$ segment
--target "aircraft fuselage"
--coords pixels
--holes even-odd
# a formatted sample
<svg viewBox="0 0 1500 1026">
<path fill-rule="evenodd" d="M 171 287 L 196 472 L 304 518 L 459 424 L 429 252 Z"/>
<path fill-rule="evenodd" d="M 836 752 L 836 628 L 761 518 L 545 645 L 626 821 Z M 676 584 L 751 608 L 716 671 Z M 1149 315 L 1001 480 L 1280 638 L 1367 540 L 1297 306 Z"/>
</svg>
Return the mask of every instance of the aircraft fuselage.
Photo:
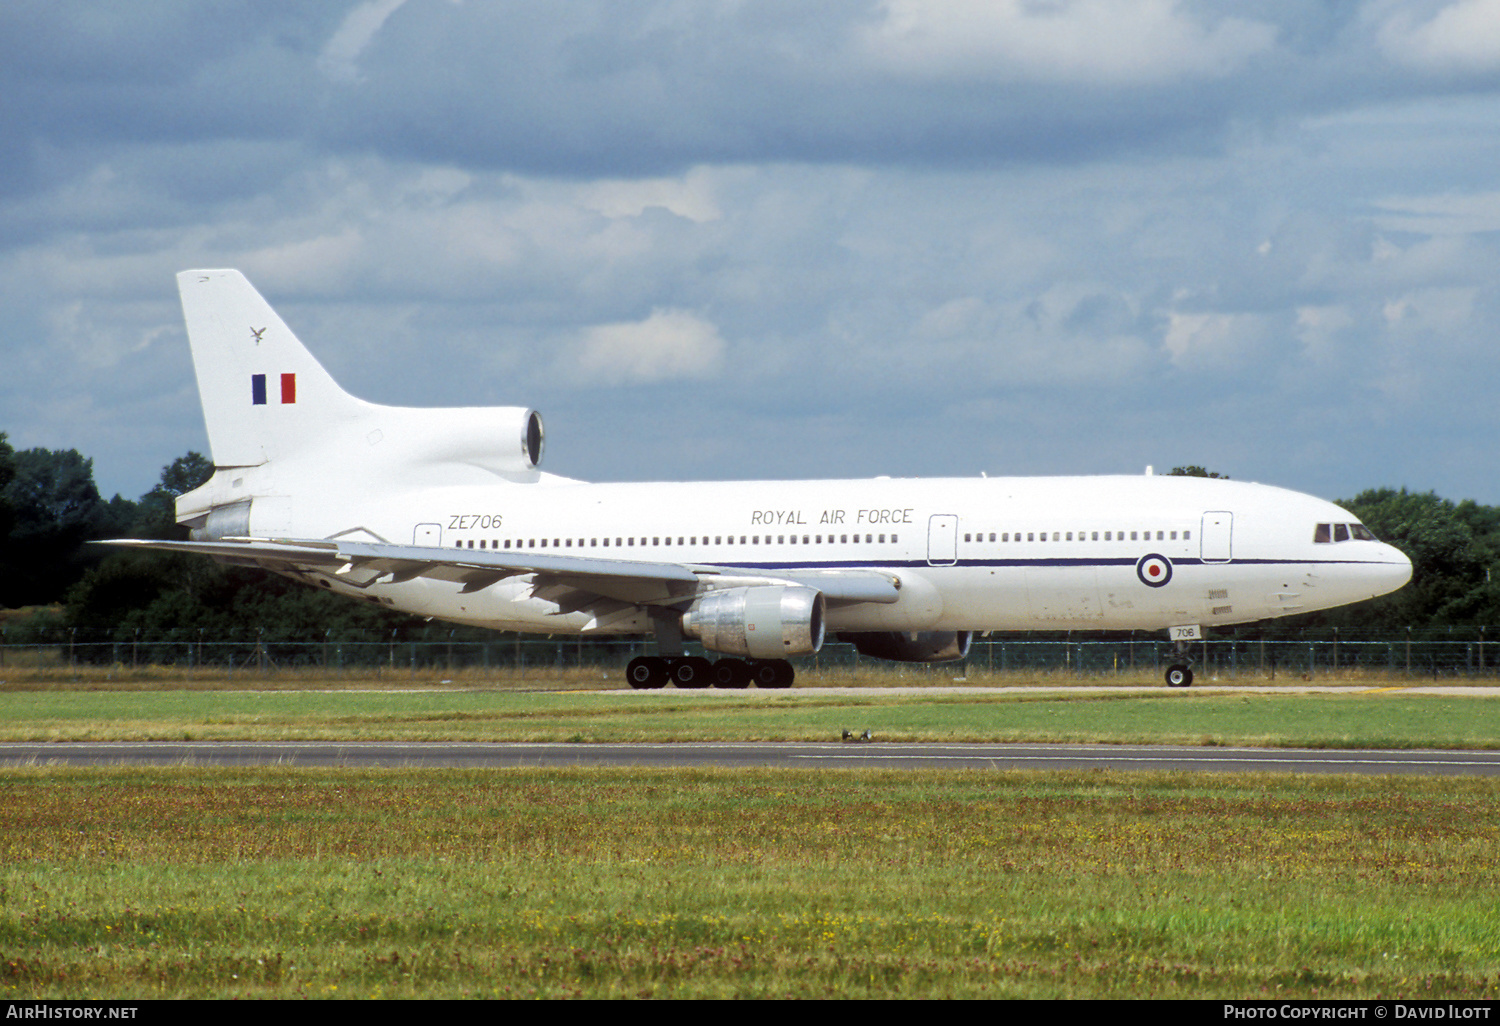
<svg viewBox="0 0 1500 1026">
<path fill-rule="evenodd" d="M 1337 606 L 1389 592 L 1409 578 L 1409 562 L 1397 549 L 1377 541 L 1315 542 L 1317 524 L 1354 524 L 1356 518 L 1329 502 L 1275 487 L 1207 478 L 1104 477 L 587 484 L 550 477 L 537 484 L 448 487 L 346 503 L 329 498 L 287 506 L 278 521 L 251 519 L 255 536 L 346 537 L 467 551 L 563 555 L 678 563 L 730 572 L 869 568 L 888 572 L 900 581 L 898 601 L 838 604 L 828 610 L 829 630 L 963 631 L 1162 629 L 1181 624 L 1227 625 Z M 500 629 L 550 632 L 637 632 L 651 629 L 644 612 L 603 623 L 589 611 L 561 611 L 526 578 L 511 578 L 469 595 L 444 582 L 421 580 L 338 589 L 377 598 L 411 612 Z"/>
</svg>

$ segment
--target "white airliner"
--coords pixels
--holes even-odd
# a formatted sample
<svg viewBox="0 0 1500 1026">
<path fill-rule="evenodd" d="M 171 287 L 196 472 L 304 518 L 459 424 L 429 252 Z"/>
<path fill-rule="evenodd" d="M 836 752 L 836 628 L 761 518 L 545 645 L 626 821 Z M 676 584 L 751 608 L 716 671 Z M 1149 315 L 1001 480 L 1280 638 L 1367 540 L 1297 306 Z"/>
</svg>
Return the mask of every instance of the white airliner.
<svg viewBox="0 0 1500 1026">
<path fill-rule="evenodd" d="M 654 634 L 660 655 L 633 659 L 626 674 L 634 687 L 790 686 L 794 675 L 787 657 L 815 653 L 832 632 L 867 655 L 901 661 L 961 659 L 975 631 L 1165 629 L 1182 654 L 1203 629 L 1343 605 L 1391 592 L 1410 580 L 1411 562 L 1332 503 L 1278 488 L 1226 480 L 1164 476 L 592 484 L 541 472 L 543 433 L 540 415 L 527 408 L 423 409 L 372 405 L 343 391 L 238 271 L 194 269 L 177 275 L 215 469 L 209 482 L 177 499 L 177 519 L 191 528 L 192 541 L 117 543 L 196 552 L 268 569 L 325 589 L 424 616 L 496 629 L 553 634 Z M 1186 686 L 1193 679 L 1185 655 L 1166 672 L 1169 685 Z M 685 638 L 724 658 L 687 657 Z"/>
</svg>

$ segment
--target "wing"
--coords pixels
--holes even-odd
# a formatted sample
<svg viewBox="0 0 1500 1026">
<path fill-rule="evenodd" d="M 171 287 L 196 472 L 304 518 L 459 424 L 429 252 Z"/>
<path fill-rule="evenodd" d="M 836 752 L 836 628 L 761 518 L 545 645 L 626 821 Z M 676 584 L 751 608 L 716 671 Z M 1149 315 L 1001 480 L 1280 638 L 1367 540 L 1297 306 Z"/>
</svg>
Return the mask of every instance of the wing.
<svg viewBox="0 0 1500 1026">
<path fill-rule="evenodd" d="M 231 538 L 213 541 L 110 540 L 102 544 L 203 554 L 241 565 L 257 565 L 276 572 L 296 571 L 330 574 L 346 584 L 359 588 L 426 578 L 459 584 L 463 593 L 474 593 L 509 577 L 532 575 L 533 594 L 557 602 L 562 613 L 599 606 L 601 600 L 633 606 L 684 607 L 703 592 L 735 587 L 782 584 L 802 585 L 820 591 L 828 603 L 895 603 L 899 597 L 900 579 L 892 573 L 870 568 L 766 568 L 609 559 L 528 551 L 453 549 L 341 540 Z"/>
</svg>

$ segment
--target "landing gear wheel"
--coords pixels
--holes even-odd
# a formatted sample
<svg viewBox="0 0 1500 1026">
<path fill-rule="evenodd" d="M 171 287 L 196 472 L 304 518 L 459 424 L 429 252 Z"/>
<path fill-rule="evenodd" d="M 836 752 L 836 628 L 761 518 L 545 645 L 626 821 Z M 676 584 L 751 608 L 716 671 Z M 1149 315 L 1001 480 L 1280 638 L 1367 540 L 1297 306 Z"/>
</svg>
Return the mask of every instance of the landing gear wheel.
<svg viewBox="0 0 1500 1026">
<path fill-rule="evenodd" d="M 711 682 L 712 664 L 704 657 L 687 657 L 669 660 L 669 674 L 673 683 L 680 689 L 699 689 L 709 687 Z"/>
<path fill-rule="evenodd" d="M 749 680 L 758 687 L 763 688 L 776 687 L 775 682 L 777 678 L 776 671 L 771 661 L 759 660 L 753 660 L 748 663 L 748 670 Z"/>
<path fill-rule="evenodd" d="M 1188 666 L 1179 664 L 1168 667 L 1165 676 L 1167 687 L 1184 688 L 1191 686 L 1193 679 L 1193 672 Z"/>
<path fill-rule="evenodd" d="M 753 664 L 753 673 L 757 685 L 762 688 L 783 689 L 791 687 L 795 678 L 795 671 L 790 662 L 783 660 L 769 660 Z"/>
<path fill-rule="evenodd" d="M 742 660 L 730 658 L 716 660 L 712 665 L 711 678 L 714 687 L 728 689 L 741 689 L 748 688 L 751 682 L 750 666 Z"/>
<path fill-rule="evenodd" d="M 665 660 L 659 657 L 650 657 L 642 656 L 631 660 L 627 666 L 626 677 L 633 689 L 658 689 L 664 687 L 668 680 L 668 668 Z"/>
<path fill-rule="evenodd" d="M 789 661 L 776 659 L 773 663 L 777 671 L 777 681 L 774 686 L 778 688 L 792 688 L 795 678 L 795 669 Z"/>
</svg>

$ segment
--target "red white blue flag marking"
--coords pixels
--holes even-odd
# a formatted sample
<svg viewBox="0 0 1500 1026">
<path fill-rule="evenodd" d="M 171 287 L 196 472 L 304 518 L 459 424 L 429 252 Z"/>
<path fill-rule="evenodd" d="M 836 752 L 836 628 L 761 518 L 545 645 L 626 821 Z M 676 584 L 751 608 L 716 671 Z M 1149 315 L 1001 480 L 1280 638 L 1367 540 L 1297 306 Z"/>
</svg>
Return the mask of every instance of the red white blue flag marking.
<svg viewBox="0 0 1500 1026">
<path fill-rule="evenodd" d="M 296 404 L 296 373 L 282 373 L 280 377 L 280 404 Z M 268 401 L 267 396 L 267 376 L 263 374 L 253 374 L 251 380 L 252 405 L 266 405 Z"/>
</svg>

